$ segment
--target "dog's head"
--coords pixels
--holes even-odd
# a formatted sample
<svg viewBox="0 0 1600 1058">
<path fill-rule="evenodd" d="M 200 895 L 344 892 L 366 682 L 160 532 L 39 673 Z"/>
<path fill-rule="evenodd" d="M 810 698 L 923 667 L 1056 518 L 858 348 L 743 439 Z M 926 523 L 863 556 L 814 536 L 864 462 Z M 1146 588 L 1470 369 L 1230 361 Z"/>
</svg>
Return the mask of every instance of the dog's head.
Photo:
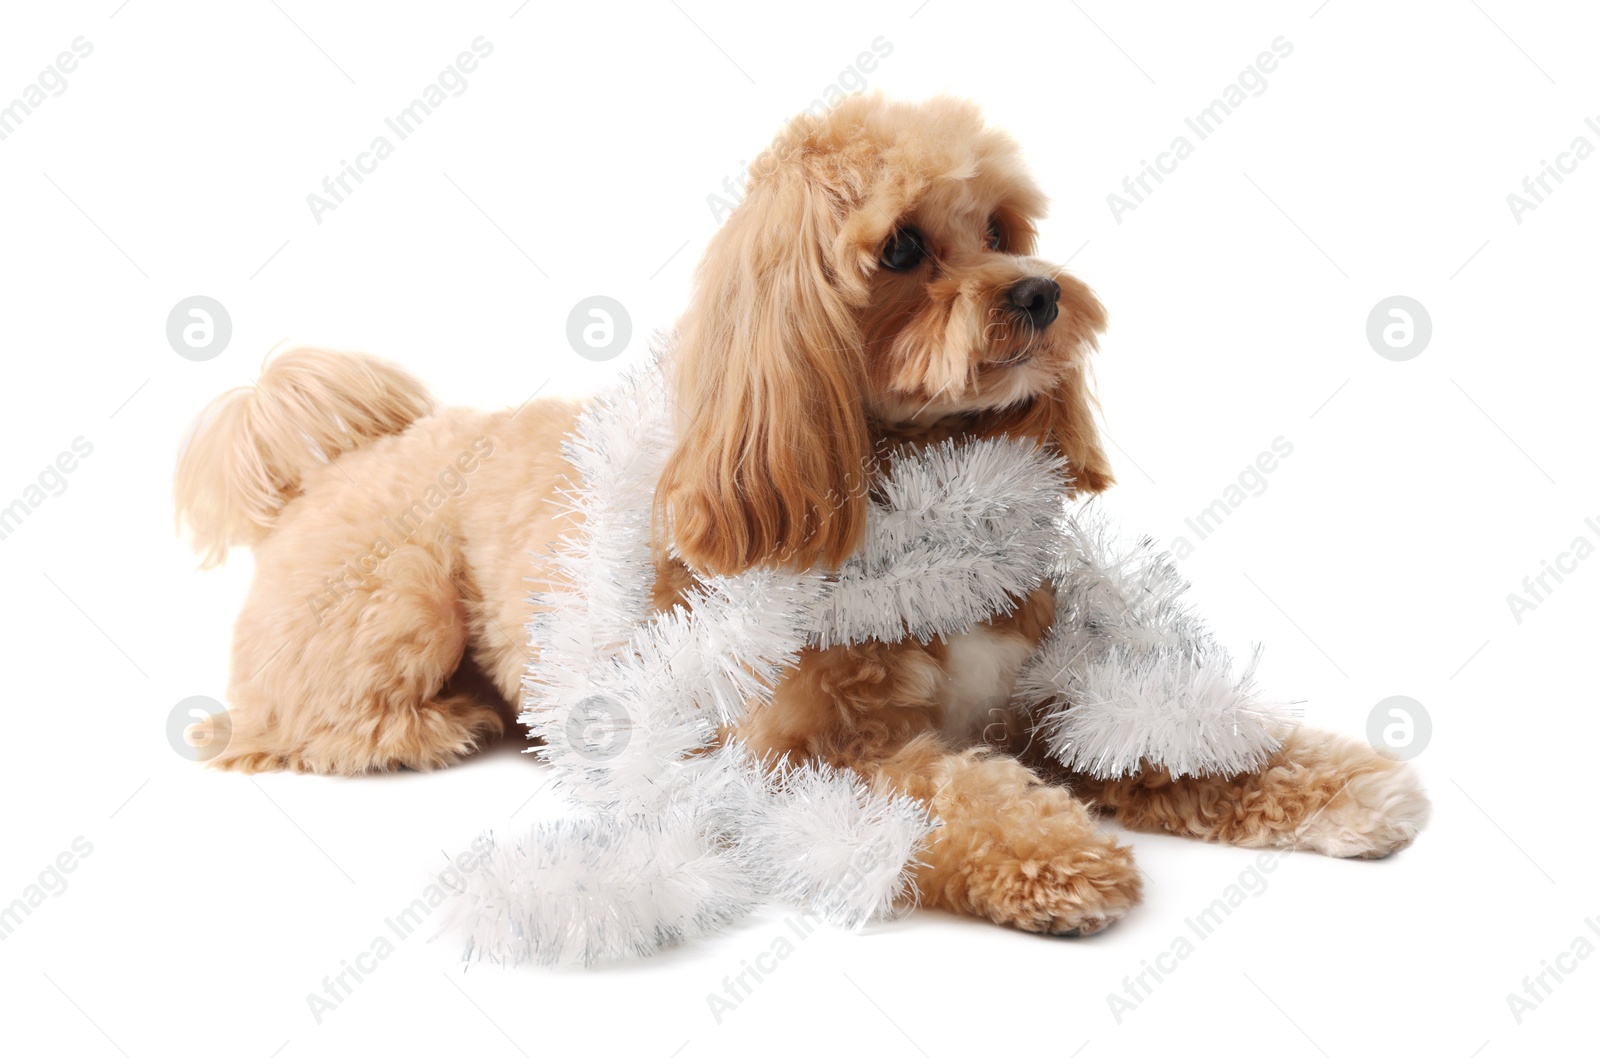
<svg viewBox="0 0 1600 1058">
<path fill-rule="evenodd" d="M 657 492 L 658 513 L 687 564 L 724 574 L 763 564 L 835 567 L 855 549 L 863 533 L 868 482 L 879 442 L 909 437 L 1027 435 L 1065 455 L 1079 492 L 1098 492 L 1113 482 L 1094 422 L 1085 358 L 1105 324 L 1105 311 L 1085 284 L 1034 254 L 1035 226 L 1046 205 L 1009 136 L 985 126 L 972 104 L 946 98 L 909 106 L 871 96 L 849 98 L 818 120 L 802 114 L 752 166 L 745 197 L 713 238 L 697 273 L 693 300 L 680 324 L 674 372 L 680 438 Z"/>
</svg>

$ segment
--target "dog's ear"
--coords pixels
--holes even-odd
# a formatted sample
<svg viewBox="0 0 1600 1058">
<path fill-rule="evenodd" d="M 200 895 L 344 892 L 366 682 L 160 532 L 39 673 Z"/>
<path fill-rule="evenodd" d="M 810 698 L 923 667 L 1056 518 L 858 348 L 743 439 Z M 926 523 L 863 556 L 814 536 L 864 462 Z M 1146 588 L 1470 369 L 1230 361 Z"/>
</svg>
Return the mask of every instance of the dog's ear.
<svg viewBox="0 0 1600 1058">
<path fill-rule="evenodd" d="M 1067 328 L 1067 339 L 1074 351 L 1072 365 L 1060 384 L 1043 400 L 1036 401 L 1021 429 L 1032 436 L 1042 437 L 1067 459 L 1075 492 L 1090 494 L 1102 492 L 1116 482 L 1095 420 L 1098 407 L 1093 390 L 1088 356 L 1097 348 L 1098 335 L 1107 327 L 1107 312 L 1088 286 L 1064 272 L 1056 276 L 1061 289 L 1059 327 Z"/>
<path fill-rule="evenodd" d="M 871 451 L 864 406 L 866 372 L 858 325 L 844 286 L 859 287 L 857 276 L 843 276 L 835 255 L 846 207 L 793 157 L 752 181 L 746 197 L 715 236 L 697 273 L 695 293 L 680 326 L 672 373 L 679 415 L 677 446 L 666 465 L 656 494 L 657 534 L 668 533 L 684 562 L 701 572 L 735 573 L 757 565 L 834 568 L 856 548 L 865 529 L 867 464 Z"/>
</svg>

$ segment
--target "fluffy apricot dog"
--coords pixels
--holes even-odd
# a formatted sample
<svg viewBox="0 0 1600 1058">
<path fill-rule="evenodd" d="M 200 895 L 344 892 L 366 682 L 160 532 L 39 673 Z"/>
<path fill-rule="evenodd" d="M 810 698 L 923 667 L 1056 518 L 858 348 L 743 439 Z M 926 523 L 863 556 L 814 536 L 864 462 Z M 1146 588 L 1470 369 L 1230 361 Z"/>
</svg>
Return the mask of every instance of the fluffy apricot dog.
<svg viewBox="0 0 1600 1058">
<path fill-rule="evenodd" d="M 746 197 L 709 243 L 668 369 L 680 410 L 676 446 L 657 492 L 657 607 L 673 607 L 698 574 L 738 572 L 763 563 L 833 568 L 862 540 L 869 479 L 890 447 L 1005 435 L 1027 438 L 1066 457 L 1082 494 L 1099 493 L 1114 481 L 1097 429 L 1086 362 L 1107 315 L 1087 285 L 1034 253 L 1045 198 L 1025 171 L 1014 142 L 955 99 L 908 105 L 857 96 L 819 119 L 799 118 L 753 166 Z M 236 628 L 230 692 L 231 740 L 214 765 L 244 771 L 281 769 L 346 774 L 449 765 L 507 730 L 525 667 L 531 566 L 571 524 L 557 496 L 570 474 L 559 447 L 580 409 L 557 400 L 494 413 L 435 409 L 423 386 L 393 366 L 367 356 L 298 349 L 271 359 L 255 386 L 223 395 L 199 418 L 178 466 L 176 506 L 208 565 L 239 543 L 255 547 L 255 580 Z M 1129 851 L 1100 830 L 1093 812 L 1109 812 L 1124 825 L 1246 845 L 1303 848 L 1346 857 L 1381 857 L 1412 842 L 1429 810 L 1412 771 L 1353 739 L 1301 729 L 1260 771 L 1228 778 L 1179 778 L 1157 768 L 1114 782 L 1060 773 L 1028 755 L 1028 711 L 1010 706 L 1016 669 L 1050 627 L 1053 593 L 1047 583 L 1005 616 L 950 638 L 812 649 L 734 733 L 760 754 L 825 761 L 922 800 L 942 822 L 914 877 L 923 902 L 1037 932 L 1090 934 L 1121 918 L 1140 898 L 1140 878 Z"/>
</svg>

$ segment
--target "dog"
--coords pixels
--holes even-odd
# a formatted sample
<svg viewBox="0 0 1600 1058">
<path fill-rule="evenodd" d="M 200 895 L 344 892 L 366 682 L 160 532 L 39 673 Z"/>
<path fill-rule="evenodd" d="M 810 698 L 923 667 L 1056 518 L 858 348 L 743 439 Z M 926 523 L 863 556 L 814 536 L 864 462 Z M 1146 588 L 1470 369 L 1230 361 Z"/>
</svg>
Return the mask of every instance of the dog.
<svg viewBox="0 0 1600 1058">
<path fill-rule="evenodd" d="M 1115 479 L 1098 430 L 1088 361 L 1108 316 L 1086 284 L 1035 253 L 1046 199 L 1024 167 L 1017 144 L 962 100 L 897 103 L 876 95 L 850 97 L 819 118 L 802 115 L 753 165 L 745 197 L 710 241 L 666 367 L 677 405 L 676 442 L 655 494 L 656 608 L 682 606 L 697 578 L 765 565 L 835 569 L 862 541 L 871 478 L 895 449 L 1002 436 L 1026 439 L 1066 459 L 1078 495 L 1102 493 Z M 421 383 L 378 358 L 298 348 L 271 359 L 255 385 L 220 396 L 192 428 L 176 474 L 176 508 L 208 566 L 237 544 L 254 546 L 256 575 L 235 631 L 230 689 L 231 737 L 212 765 L 244 772 L 280 769 L 348 775 L 449 765 L 508 731 L 526 665 L 530 567 L 571 524 L 558 495 L 572 474 L 560 448 L 581 407 L 552 399 L 501 412 L 438 411 Z M 1097 820 L 1253 847 L 1310 849 L 1338 857 L 1382 857 L 1411 843 L 1430 809 L 1413 770 L 1358 740 L 1301 728 L 1257 771 L 1231 777 L 1180 777 L 1157 767 L 1113 781 L 1063 772 L 1035 747 L 1028 708 L 1011 702 L 1016 673 L 1053 621 L 1053 592 L 1047 582 L 1000 616 L 953 637 L 811 648 L 729 735 L 771 760 L 823 762 L 922 801 L 941 824 L 913 870 L 920 902 L 1034 932 L 1087 936 L 1124 917 L 1141 897 L 1141 877 L 1130 853 Z"/>
</svg>

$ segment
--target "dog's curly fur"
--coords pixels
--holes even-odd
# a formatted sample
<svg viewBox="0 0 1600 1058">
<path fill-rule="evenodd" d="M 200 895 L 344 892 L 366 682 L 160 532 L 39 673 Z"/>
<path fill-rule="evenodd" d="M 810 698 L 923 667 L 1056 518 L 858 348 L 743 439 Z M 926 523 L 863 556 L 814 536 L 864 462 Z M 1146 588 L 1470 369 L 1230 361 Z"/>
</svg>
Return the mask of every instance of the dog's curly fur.
<svg viewBox="0 0 1600 1058">
<path fill-rule="evenodd" d="M 1068 458 L 1079 493 L 1099 493 L 1114 481 L 1095 423 L 1087 360 L 1107 317 L 1084 283 L 1033 254 L 1044 201 L 1009 137 L 984 125 L 973 106 L 946 98 L 915 106 L 857 96 L 820 119 L 798 119 L 754 165 L 745 199 L 709 244 L 669 367 L 682 418 L 656 497 L 658 607 L 677 605 L 697 574 L 737 572 L 762 563 L 834 567 L 861 542 L 869 481 L 890 449 L 953 438 L 1028 437 Z M 213 764 L 237 770 L 289 769 L 344 774 L 447 765 L 507 730 L 525 666 L 529 562 L 570 526 L 555 496 L 570 472 L 558 449 L 579 407 L 549 400 L 512 412 L 437 411 L 420 383 L 373 357 L 299 349 L 273 358 L 255 386 L 223 396 L 198 420 L 178 469 L 176 503 L 209 565 L 236 543 L 255 546 L 256 578 L 236 629 L 231 689 L 232 740 Z M 1007 615 L 949 639 L 813 648 L 735 732 L 758 753 L 849 767 L 879 786 L 923 799 L 943 823 L 915 876 L 923 902 L 1038 932 L 1090 934 L 1126 915 L 1141 893 L 1130 851 L 1101 831 L 1092 812 L 1109 811 L 1124 824 L 1246 845 L 1308 848 L 1339 856 L 1382 856 L 1411 842 L 1429 811 L 1412 771 L 1352 739 L 1301 731 L 1259 772 L 1227 779 L 1175 778 L 1158 769 L 1114 782 L 1064 774 L 1029 756 L 1027 711 L 1009 707 L 1016 669 L 1050 628 L 1054 596 L 1046 584 Z"/>
</svg>

